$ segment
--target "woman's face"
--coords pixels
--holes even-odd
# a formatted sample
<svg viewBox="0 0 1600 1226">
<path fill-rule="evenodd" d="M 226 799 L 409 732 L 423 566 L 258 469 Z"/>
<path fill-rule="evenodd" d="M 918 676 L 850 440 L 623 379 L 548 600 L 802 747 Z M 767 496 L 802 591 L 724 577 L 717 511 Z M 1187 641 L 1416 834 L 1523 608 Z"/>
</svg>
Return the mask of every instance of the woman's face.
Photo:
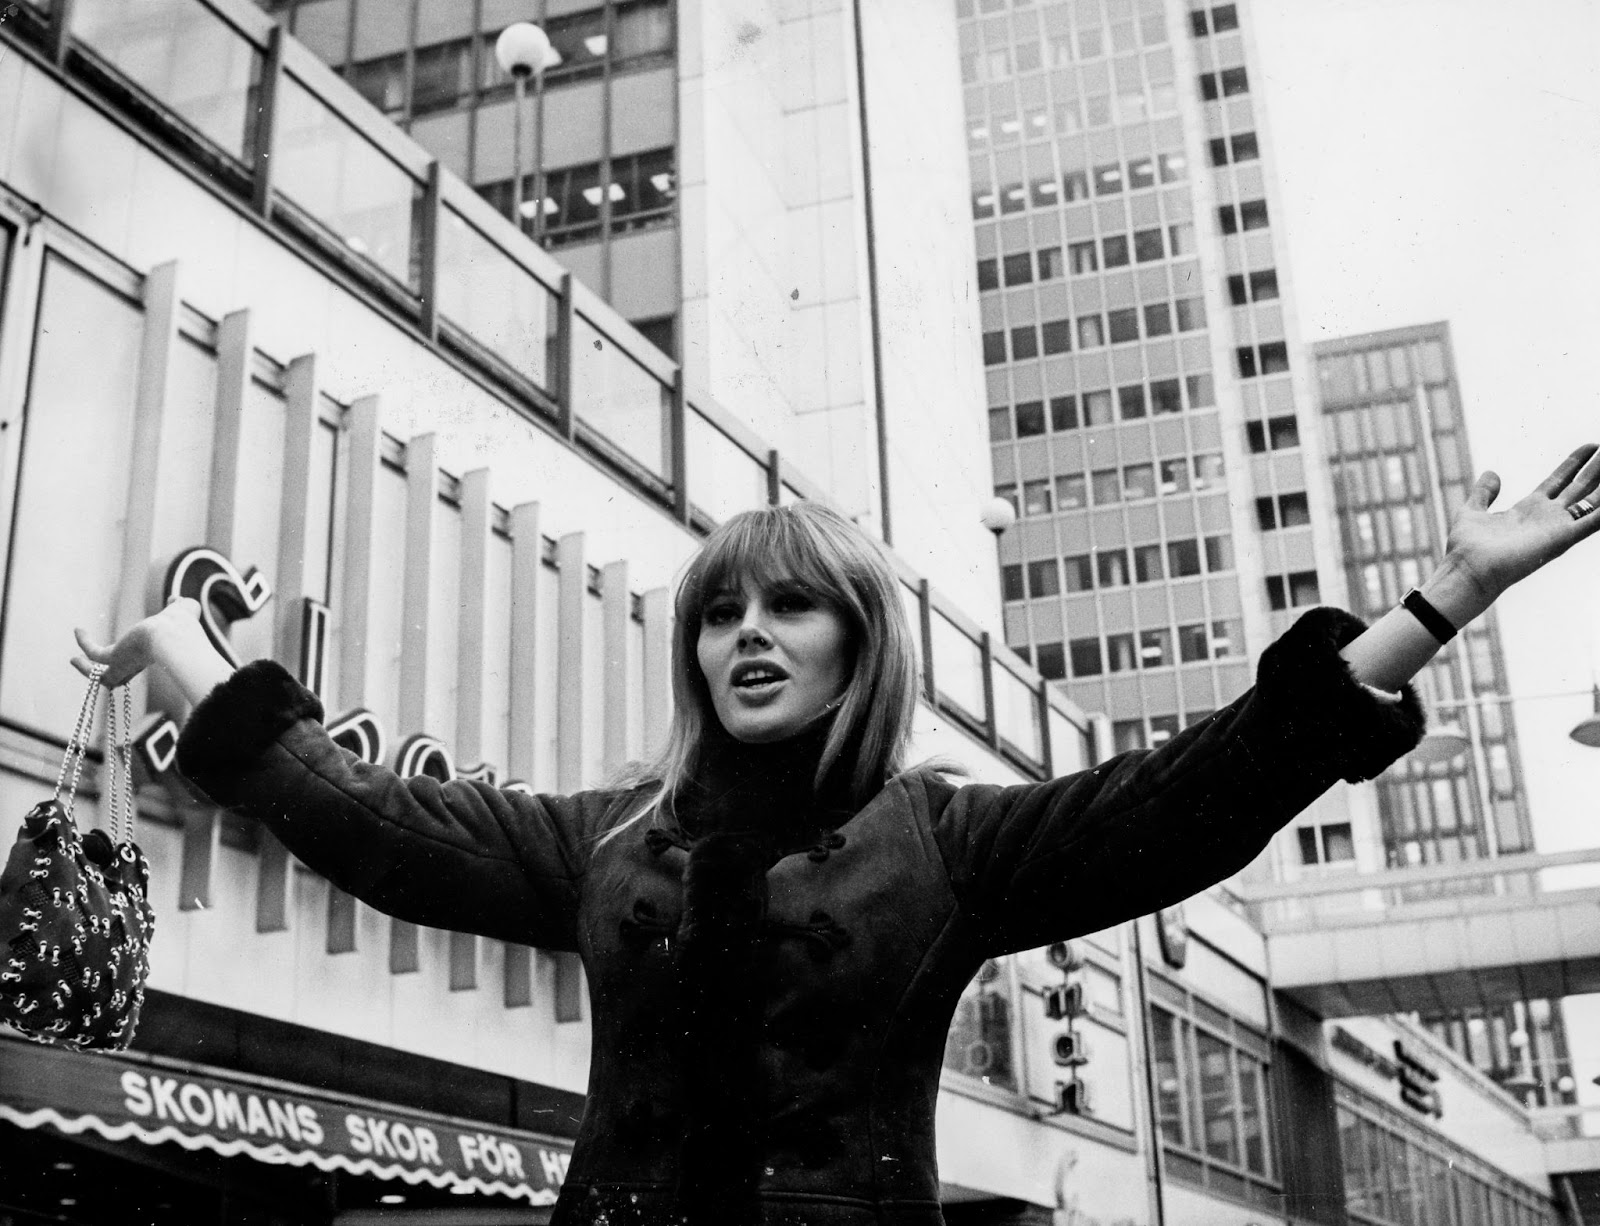
<svg viewBox="0 0 1600 1226">
<path fill-rule="evenodd" d="M 754 743 L 777 741 L 793 736 L 818 718 L 841 696 L 847 684 L 850 661 L 847 626 L 839 611 L 795 583 L 761 588 L 745 579 L 738 588 L 715 592 L 704 606 L 697 646 L 697 657 L 717 715 L 727 732 L 740 741 Z"/>
</svg>

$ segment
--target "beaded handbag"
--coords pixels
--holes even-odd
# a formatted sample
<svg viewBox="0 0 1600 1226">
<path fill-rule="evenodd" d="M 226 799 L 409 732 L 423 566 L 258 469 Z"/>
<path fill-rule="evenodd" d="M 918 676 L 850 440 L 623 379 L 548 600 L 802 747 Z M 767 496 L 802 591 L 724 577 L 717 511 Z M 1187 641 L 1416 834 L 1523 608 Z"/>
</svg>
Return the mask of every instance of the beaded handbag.
<svg viewBox="0 0 1600 1226">
<path fill-rule="evenodd" d="M 122 736 L 119 744 L 116 696 L 108 695 L 108 743 L 106 779 L 112 835 L 96 828 L 81 837 L 72 813 L 103 668 L 96 666 L 52 796 L 29 811 L 0 879 L 0 1020 L 32 1040 L 75 1048 L 125 1049 L 133 1037 L 149 971 L 149 946 L 155 918 L 148 901 L 148 865 L 132 841 L 131 702 L 126 687 L 121 691 Z"/>
</svg>

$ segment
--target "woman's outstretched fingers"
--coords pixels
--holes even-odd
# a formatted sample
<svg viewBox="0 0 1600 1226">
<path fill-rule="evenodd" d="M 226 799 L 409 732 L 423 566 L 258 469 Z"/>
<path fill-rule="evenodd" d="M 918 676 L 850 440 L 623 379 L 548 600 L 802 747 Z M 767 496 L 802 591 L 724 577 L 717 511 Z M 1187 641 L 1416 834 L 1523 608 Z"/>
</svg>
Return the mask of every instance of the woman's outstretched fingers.
<svg viewBox="0 0 1600 1226">
<path fill-rule="evenodd" d="M 1567 456 L 1538 487 L 1536 492 L 1548 498 L 1557 498 L 1584 466 L 1600 449 L 1596 444 L 1584 444 Z"/>
<path fill-rule="evenodd" d="M 1558 500 L 1565 506 L 1570 506 L 1583 498 L 1589 497 L 1591 502 L 1596 501 L 1591 496 L 1600 485 L 1600 451 L 1596 451 L 1586 461 L 1561 492 Z"/>
<path fill-rule="evenodd" d="M 1478 476 L 1468 496 L 1467 505 L 1477 510 L 1487 511 L 1498 496 L 1501 489 L 1501 480 L 1498 474 L 1491 470 L 1486 470 Z"/>
</svg>

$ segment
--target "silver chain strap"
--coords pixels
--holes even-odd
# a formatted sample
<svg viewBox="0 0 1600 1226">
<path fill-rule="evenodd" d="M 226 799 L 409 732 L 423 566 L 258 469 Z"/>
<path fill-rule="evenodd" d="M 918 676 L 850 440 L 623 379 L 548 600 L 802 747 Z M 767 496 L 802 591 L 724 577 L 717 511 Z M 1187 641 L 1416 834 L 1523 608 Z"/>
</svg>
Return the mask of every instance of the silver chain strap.
<svg viewBox="0 0 1600 1226">
<path fill-rule="evenodd" d="M 70 787 L 66 790 L 65 809 L 67 816 L 71 819 L 85 755 L 88 747 L 87 736 L 97 702 L 101 679 L 107 668 L 102 665 L 91 666 L 89 682 L 56 784 L 54 798 L 57 804 L 63 804 L 63 788 L 66 783 L 69 767 L 71 771 Z"/>
<path fill-rule="evenodd" d="M 133 831 L 132 744 L 133 726 L 130 688 L 124 685 L 121 689 L 121 718 L 119 722 L 116 693 L 107 695 L 107 732 L 105 785 L 110 793 L 107 809 L 110 837 L 115 845 L 131 841 Z M 63 806 L 68 819 L 72 820 L 93 717 L 106 666 L 95 665 L 91 667 L 89 684 L 56 782 L 54 800 Z"/>
<path fill-rule="evenodd" d="M 130 688 L 125 684 L 121 689 L 121 716 L 122 734 L 119 741 L 116 695 L 110 694 L 107 699 L 107 785 L 112 791 L 109 807 L 110 836 L 115 845 L 131 841 L 133 830 L 133 787 L 131 743 L 133 729 Z"/>
</svg>

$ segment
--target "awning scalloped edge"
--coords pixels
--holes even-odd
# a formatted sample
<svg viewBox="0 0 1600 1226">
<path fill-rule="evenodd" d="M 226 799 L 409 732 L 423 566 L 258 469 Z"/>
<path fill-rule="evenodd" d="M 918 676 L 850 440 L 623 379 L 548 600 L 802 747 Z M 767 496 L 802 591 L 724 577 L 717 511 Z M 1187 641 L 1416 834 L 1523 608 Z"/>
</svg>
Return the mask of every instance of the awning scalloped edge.
<svg viewBox="0 0 1600 1226">
<path fill-rule="evenodd" d="M 536 1192 L 526 1187 L 462 1177 L 452 1172 L 432 1172 L 392 1164 L 385 1165 L 371 1159 L 352 1160 L 343 1155 L 327 1155 L 305 1150 L 292 1150 L 281 1144 L 259 1145 L 245 1139 L 222 1140 L 206 1134 L 190 1135 L 170 1126 L 150 1130 L 136 1123 L 108 1124 L 92 1113 L 70 1118 L 49 1107 L 25 1113 L 0 1103 L 0 1119 L 32 1131 L 46 1125 L 72 1136 L 91 1130 L 108 1140 L 122 1141 L 132 1137 L 148 1145 L 174 1143 L 191 1152 L 206 1149 L 228 1158 L 243 1154 L 271 1165 L 312 1166 L 324 1171 L 337 1170 L 389 1180 L 399 1180 L 413 1186 L 425 1183 L 436 1188 L 460 1189 L 487 1195 L 501 1195 L 520 1199 L 535 1205 L 555 1204 L 557 1193 L 545 1188 Z"/>
</svg>

